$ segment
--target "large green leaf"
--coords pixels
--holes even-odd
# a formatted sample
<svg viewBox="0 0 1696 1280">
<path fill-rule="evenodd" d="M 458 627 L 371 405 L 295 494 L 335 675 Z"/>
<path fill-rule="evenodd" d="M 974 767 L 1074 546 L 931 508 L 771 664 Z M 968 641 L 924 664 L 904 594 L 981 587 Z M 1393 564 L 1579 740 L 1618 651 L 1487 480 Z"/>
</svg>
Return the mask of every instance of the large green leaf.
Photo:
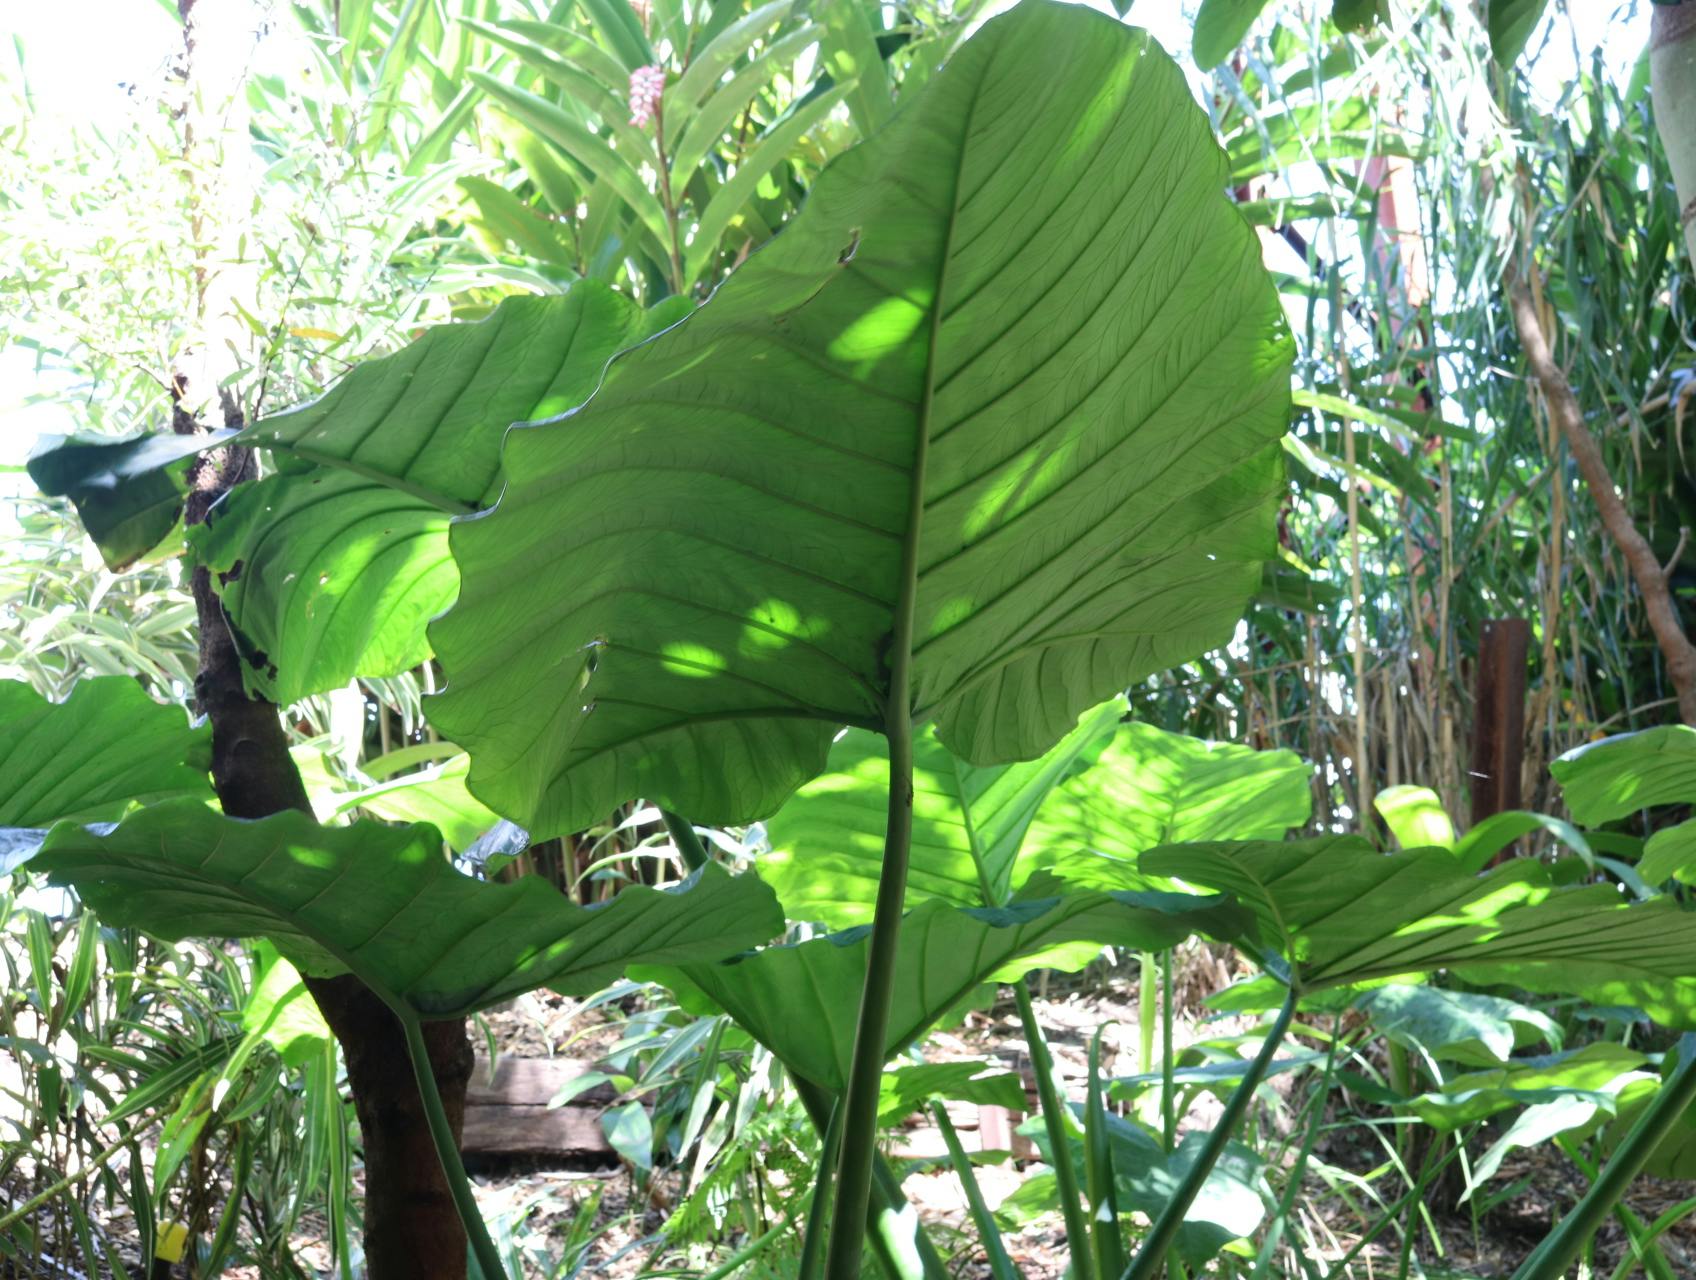
<svg viewBox="0 0 1696 1280">
<path fill-rule="evenodd" d="M 427 823 L 395 828 L 365 821 L 343 828 L 323 827 L 295 811 L 248 823 L 223 817 L 192 801 L 170 801 L 139 812 L 105 835 L 71 823 L 55 826 L 34 862 L 57 883 L 72 886 L 107 923 L 136 926 L 163 938 L 267 936 L 307 975 L 352 971 L 389 1004 L 428 1017 L 458 1017 L 545 984 L 574 994 L 596 990 L 635 963 L 687 963 L 708 960 L 767 939 L 782 928 L 781 912 L 770 891 L 753 876 L 731 877 L 712 864 L 674 892 L 631 886 L 603 906 L 583 909 L 537 876 L 495 885 L 456 872 L 442 854 L 440 834 Z"/>
<path fill-rule="evenodd" d="M 1696 729 L 1680 724 L 1609 737 L 1572 750 L 1551 763 L 1551 772 L 1562 785 L 1564 801 L 1578 823 L 1594 825 L 1622 818 L 1654 805 L 1696 803 Z"/>
<path fill-rule="evenodd" d="M 1022 861 L 1031 867 L 1048 866 L 1069 881 L 1107 886 L 1137 880 L 1136 857 L 1155 846 L 1180 842 L 1231 839 L 1275 839 L 1307 822 L 1311 813 L 1310 767 L 1289 750 L 1257 751 L 1242 745 L 1206 742 L 1138 723 L 1124 725 L 1091 767 L 1066 780 L 1044 804 L 1032 826 Z"/>
<path fill-rule="evenodd" d="M 1087 713 L 1073 731 L 1039 760 L 1005 765 L 974 766 L 953 755 L 927 730 L 915 744 L 914 815 L 907 893 L 909 906 L 932 897 L 963 906 L 993 906 L 1003 904 L 1023 880 L 1016 863 L 1029 824 L 1054 786 L 1084 753 L 1113 731 L 1124 707 L 1116 700 Z M 831 749 L 828 772 L 804 786 L 766 826 L 772 851 L 758 861 L 757 871 L 777 892 L 791 918 L 823 922 L 837 929 L 871 921 L 882 861 L 889 780 L 885 739 L 864 729 L 851 729 Z"/>
<path fill-rule="evenodd" d="M 310 467 L 277 474 L 231 492 L 188 537 L 198 560 L 213 572 L 246 666 L 248 687 L 285 706 L 312 693 L 343 686 L 357 675 L 380 677 L 403 672 L 430 656 L 425 627 L 429 619 L 452 603 L 459 579 L 448 548 L 446 513 L 432 503 L 348 471 Z"/>
<path fill-rule="evenodd" d="M 1229 939 L 1243 923 L 1240 911 L 1221 898 L 1178 894 L 1118 892 L 1021 899 L 1003 908 L 956 908 L 936 899 L 923 902 L 904 917 L 885 1057 L 902 1050 L 985 981 L 1013 981 L 1035 967 L 1080 968 L 1105 945 L 1163 951 L 1197 930 Z M 646 968 L 637 975 L 664 983 L 699 1010 L 720 1009 L 794 1071 L 831 1090 L 846 1086 L 870 930 L 864 927 L 800 943 L 769 947 L 724 963 L 664 969 Z M 1044 881 L 1041 891 L 1061 889 L 1057 882 Z"/>
<path fill-rule="evenodd" d="M 1251 231 L 1222 195 L 1226 168 L 1178 68 L 1142 34 L 1084 9 L 1030 0 L 984 27 L 875 137 L 826 168 L 802 212 L 689 319 L 612 363 L 597 394 L 565 423 L 512 433 L 505 450 L 505 494 L 491 514 L 452 527 L 462 594 L 431 634 L 451 680 L 432 718 L 472 754 L 472 791 L 540 836 L 581 827 L 638 793 L 709 823 L 765 816 L 822 767 L 838 725 L 883 729 L 890 705 L 902 705 L 974 764 L 1033 758 L 1062 738 L 1082 713 L 1131 681 L 1227 638 L 1270 555 L 1290 354 L 1279 307 Z M 891 690 L 891 661 L 911 656 L 907 687 Z"/>
<path fill-rule="evenodd" d="M 25 682 L 0 680 L 0 828 L 38 828 L 65 819 L 87 822 L 116 818 L 130 805 L 181 796 L 209 797 L 210 736 L 207 727 L 192 728 L 180 707 L 157 704 L 134 679 L 116 676 L 86 678 L 73 685 L 64 702 L 50 703 Z"/>
<path fill-rule="evenodd" d="M 1512 859 L 1483 876 L 1468 875 L 1446 849 L 1416 849 L 1384 856 L 1358 837 L 1333 837 L 1279 844 L 1257 842 L 1179 845 L 1152 850 L 1139 861 L 1143 870 L 1229 893 L 1253 913 L 1256 923 L 1244 936 L 1252 946 L 1287 960 L 1295 986 L 1305 992 L 1451 969 L 1472 983 L 1508 983 L 1536 992 L 1580 995 L 1596 1003 L 1636 1006 L 1657 1022 L 1681 1028 L 1696 1027 L 1696 917 L 1666 899 L 1628 905 L 1607 885 L 1554 890 L 1547 869 L 1534 859 Z"/>
</svg>

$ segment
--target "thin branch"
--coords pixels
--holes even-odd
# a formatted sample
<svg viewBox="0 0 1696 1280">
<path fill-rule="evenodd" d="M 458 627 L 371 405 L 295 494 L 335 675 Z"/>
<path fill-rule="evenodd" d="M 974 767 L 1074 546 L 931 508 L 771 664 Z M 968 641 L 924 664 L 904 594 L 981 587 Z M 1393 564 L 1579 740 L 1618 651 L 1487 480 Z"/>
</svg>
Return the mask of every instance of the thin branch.
<svg viewBox="0 0 1696 1280">
<path fill-rule="evenodd" d="M 1555 361 L 1526 280 L 1517 272 L 1509 276 L 1508 291 L 1515 326 L 1528 364 L 1539 385 L 1550 417 L 1562 434 L 1600 514 L 1603 525 L 1625 559 L 1644 602 L 1647 617 L 1667 665 L 1668 674 L 1677 694 L 1680 717 L 1686 724 L 1696 724 L 1696 649 L 1685 634 L 1668 586 L 1668 576 L 1619 495 L 1596 440 L 1584 421 L 1582 410 L 1565 375 Z"/>
</svg>

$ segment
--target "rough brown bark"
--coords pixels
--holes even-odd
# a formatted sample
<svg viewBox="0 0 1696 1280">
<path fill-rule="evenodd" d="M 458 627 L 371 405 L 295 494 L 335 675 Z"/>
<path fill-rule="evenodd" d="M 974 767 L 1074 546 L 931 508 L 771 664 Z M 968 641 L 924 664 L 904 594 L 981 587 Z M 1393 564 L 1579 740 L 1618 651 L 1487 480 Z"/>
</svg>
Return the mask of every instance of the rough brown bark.
<svg viewBox="0 0 1696 1280">
<path fill-rule="evenodd" d="M 428 1129 L 401 1026 L 384 1004 L 354 977 L 307 979 L 307 985 L 342 1048 L 361 1132 L 365 1171 L 364 1249 L 369 1280 L 463 1280 L 467 1273 L 467 1242 Z M 236 818 L 259 818 L 290 809 L 311 813 L 308 796 L 292 759 L 276 705 L 246 695 L 237 648 L 207 569 L 197 566 L 191 583 L 198 616 L 200 655 L 194 696 L 212 727 L 212 780 L 224 812 Z M 460 1136 L 473 1055 L 463 1020 L 425 1023 L 424 1035 L 442 1099 L 456 1137 Z M 229 446 L 204 453 L 194 466 L 184 522 L 198 524 L 218 497 L 251 473 L 249 450 Z M 200 430 L 193 417 L 179 409 L 172 425 L 181 434 Z M 240 425 L 240 412 L 225 398 L 225 425 Z"/>
<path fill-rule="evenodd" d="M 1509 296 L 1515 327 L 1532 373 L 1540 387 L 1550 418 L 1566 441 L 1607 532 L 1623 556 L 1642 597 L 1646 614 L 1677 696 L 1680 718 L 1686 724 L 1696 725 L 1696 648 L 1686 636 L 1670 591 L 1668 575 L 1620 497 L 1594 437 L 1585 422 L 1581 408 L 1549 346 L 1531 290 L 1521 275 L 1509 279 Z"/>
</svg>

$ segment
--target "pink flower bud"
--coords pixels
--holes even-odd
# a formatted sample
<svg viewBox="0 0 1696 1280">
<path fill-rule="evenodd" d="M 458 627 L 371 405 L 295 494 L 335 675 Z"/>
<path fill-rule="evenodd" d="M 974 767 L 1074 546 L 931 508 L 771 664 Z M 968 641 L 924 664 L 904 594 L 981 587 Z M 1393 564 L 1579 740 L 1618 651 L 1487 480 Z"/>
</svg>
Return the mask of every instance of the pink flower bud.
<svg viewBox="0 0 1696 1280">
<path fill-rule="evenodd" d="M 629 101 L 631 112 L 631 124 L 637 127 L 645 127 L 654 116 L 661 100 L 666 80 L 665 70 L 657 64 L 638 68 L 631 72 L 629 83 Z"/>
</svg>

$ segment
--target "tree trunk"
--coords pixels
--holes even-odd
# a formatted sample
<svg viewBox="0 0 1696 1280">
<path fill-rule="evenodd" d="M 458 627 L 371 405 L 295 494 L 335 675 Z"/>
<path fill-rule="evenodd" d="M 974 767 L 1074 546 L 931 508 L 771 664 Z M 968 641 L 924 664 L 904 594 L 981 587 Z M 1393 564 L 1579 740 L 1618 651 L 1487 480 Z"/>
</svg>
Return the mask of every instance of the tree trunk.
<svg viewBox="0 0 1696 1280">
<path fill-rule="evenodd" d="M 1650 56 L 1653 101 L 1657 126 L 1672 173 L 1681 209 L 1682 224 L 1692 265 L 1696 267 L 1696 3 L 1686 0 L 1680 4 L 1657 3 L 1653 9 Z"/>
<path fill-rule="evenodd" d="M 365 1165 L 364 1249 L 369 1280 L 465 1280 L 468 1244 L 429 1132 L 400 1024 L 378 998 L 352 976 L 307 980 L 307 985 L 342 1048 L 360 1127 Z M 246 696 L 238 653 L 207 569 L 195 567 L 192 585 L 199 623 L 200 659 L 195 689 L 197 704 L 212 724 L 213 783 L 225 813 L 238 818 L 257 818 L 290 809 L 311 813 L 307 793 L 292 760 L 276 705 Z M 443 1102 L 456 1138 L 460 1135 L 473 1055 L 464 1020 L 425 1023 L 425 1038 Z M 246 449 L 228 447 L 205 454 L 194 468 L 184 522 L 199 523 L 218 496 L 247 475 L 252 464 Z M 180 432 L 197 430 L 193 418 L 179 409 L 173 426 Z M 226 401 L 226 424 L 239 426 L 240 414 Z"/>
<path fill-rule="evenodd" d="M 190 435 L 220 411 L 226 426 L 241 426 L 244 412 L 230 390 L 240 373 L 237 351 L 253 362 L 252 337 L 235 303 L 253 292 L 254 255 L 241 248 L 246 216 L 254 197 L 255 163 L 247 134 L 244 73 L 255 37 L 246 5 L 176 0 L 183 27 L 181 126 L 188 240 L 193 247 L 193 302 L 172 373 L 173 430 Z M 402 1030 L 390 1011 L 355 978 L 309 979 L 307 984 L 342 1048 L 360 1127 L 365 1167 L 364 1249 L 369 1280 L 465 1280 L 468 1245 L 428 1129 Z M 292 808 L 311 813 L 309 800 L 291 756 L 276 704 L 247 697 L 235 643 L 206 568 L 192 571 L 200 648 L 195 700 L 212 725 L 214 786 L 225 814 L 257 819 Z M 474 1059 L 463 1019 L 425 1024 L 425 1037 L 444 1105 L 457 1139 Z M 192 472 L 184 519 L 189 526 L 201 522 L 215 500 L 252 473 L 248 450 L 228 447 L 204 454 Z"/>
</svg>

